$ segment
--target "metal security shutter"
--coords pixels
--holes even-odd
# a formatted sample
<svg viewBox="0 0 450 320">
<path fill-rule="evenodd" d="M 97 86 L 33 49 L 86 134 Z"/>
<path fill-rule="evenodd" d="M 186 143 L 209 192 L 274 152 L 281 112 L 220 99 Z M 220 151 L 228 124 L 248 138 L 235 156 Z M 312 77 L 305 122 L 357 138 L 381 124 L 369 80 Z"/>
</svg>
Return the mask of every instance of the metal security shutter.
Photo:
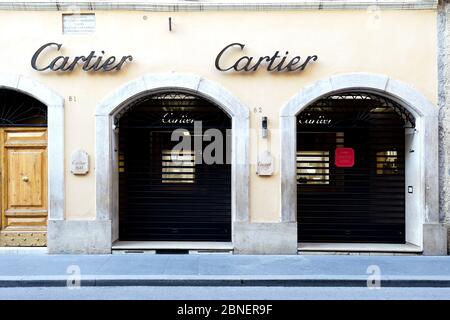
<svg viewBox="0 0 450 320">
<path fill-rule="evenodd" d="M 298 183 L 297 187 L 298 229 L 299 242 L 348 242 L 377 243 L 405 243 L 405 126 L 414 126 L 414 118 L 398 105 L 379 96 L 349 93 L 320 100 L 300 114 L 297 118 L 297 171 Z M 355 153 L 355 164 L 351 167 L 337 167 L 335 163 L 335 150 L 340 147 L 353 148 Z"/>
<path fill-rule="evenodd" d="M 231 126 L 231 121 L 219 108 L 203 100 L 183 94 L 165 94 L 144 99 L 128 110 L 119 120 L 119 182 L 119 207 L 120 213 L 119 240 L 159 241 L 231 241 L 231 165 L 226 163 L 208 165 L 204 163 L 196 164 L 195 159 L 203 154 L 188 149 L 180 155 L 171 151 L 178 141 L 171 141 L 171 134 L 174 129 L 182 128 L 187 130 L 194 139 L 194 128 L 192 123 L 166 123 L 171 121 L 195 119 L 202 122 L 202 135 L 210 128 L 220 129 L 225 140 Z M 203 150 L 210 142 L 203 142 Z M 224 143 L 224 155 L 228 154 Z"/>
</svg>

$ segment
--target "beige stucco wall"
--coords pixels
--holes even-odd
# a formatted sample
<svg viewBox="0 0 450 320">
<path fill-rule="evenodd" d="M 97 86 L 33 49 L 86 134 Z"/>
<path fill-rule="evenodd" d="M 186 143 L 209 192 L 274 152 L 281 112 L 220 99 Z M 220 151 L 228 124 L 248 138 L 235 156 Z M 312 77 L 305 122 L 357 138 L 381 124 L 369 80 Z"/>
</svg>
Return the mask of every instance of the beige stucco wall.
<svg viewBox="0 0 450 320">
<path fill-rule="evenodd" d="M 413 85 L 435 104 L 437 99 L 436 24 L 436 11 L 382 11 L 378 20 L 371 12 L 361 11 L 246 12 L 151 13 L 147 12 L 97 12 L 97 29 L 94 35 L 62 35 L 61 12 L 4 12 L 0 13 L 0 72 L 27 75 L 42 82 L 66 98 L 66 132 L 65 136 L 66 164 L 72 151 L 81 148 L 90 153 L 92 169 L 95 165 L 95 108 L 97 103 L 124 83 L 145 74 L 175 72 L 196 74 L 221 84 L 251 109 L 251 128 L 259 128 L 261 115 L 268 116 L 271 136 L 267 146 L 276 158 L 274 177 L 257 177 L 255 167 L 251 165 L 250 182 L 250 213 L 253 221 L 280 221 L 279 137 L 277 132 L 279 111 L 282 106 L 305 86 L 337 73 L 356 72 L 370 72 L 384 74 Z M 92 49 L 116 56 L 132 54 L 135 60 L 118 73 L 88 74 L 79 70 L 71 73 L 37 72 L 30 67 L 30 59 L 35 50 L 46 42 L 62 42 L 64 55 L 87 55 Z M 232 41 L 246 44 L 246 55 L 257 56 L 271 55 L 277 50 L 303 56 L 315 54 L 319 56 L 319 60 L 302 73 L 282 74 L 270 74 L 263 70 L 250 74 L 220 72 L 214 68 L 214 60 L 218 52 Z M 95 177 L 93 169 L 87 176 L 73 176 L 66 165 L 66 217 L 70 219 L 93 219 L 95 215 Z M 257 153 L 264 150 L 266 143 L 255 132 L 251 137 L 250 146 L 253 162 Z M 168 17 L 172 17 L 174 31 L 168 32 Z M 262 108 L 262 113 L 253 113 L 255 107 Z M 76 97 L 76 102 L 68 100 L 70 96 Z"/>
</svg>

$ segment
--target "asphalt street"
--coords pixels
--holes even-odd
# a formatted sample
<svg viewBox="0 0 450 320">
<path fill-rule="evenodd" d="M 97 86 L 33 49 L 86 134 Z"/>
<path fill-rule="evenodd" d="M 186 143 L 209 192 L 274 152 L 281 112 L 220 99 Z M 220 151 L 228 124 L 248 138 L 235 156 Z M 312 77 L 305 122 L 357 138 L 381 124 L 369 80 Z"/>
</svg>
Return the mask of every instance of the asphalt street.
<svg viewBox="0 0 450 320">
<path fill-rule="evenodd" d="M 330 299 L 349 300 L 413 300 L 417 299 L 424 300 L 450 300 L 450 288 L 385 288 L 373 289 L 357 287 L 350 288 L 346 287 L 166 287 L 129 287 L 83 287 L 76 289 L 70 289 L 63 287 L 50 287 L 0 288 L 0 300 L 21 300 L 25 299 L 38 300 L 114 300 L 118 299 L 149 300 L 228 300 L 324 300 Z"/>
</svg>

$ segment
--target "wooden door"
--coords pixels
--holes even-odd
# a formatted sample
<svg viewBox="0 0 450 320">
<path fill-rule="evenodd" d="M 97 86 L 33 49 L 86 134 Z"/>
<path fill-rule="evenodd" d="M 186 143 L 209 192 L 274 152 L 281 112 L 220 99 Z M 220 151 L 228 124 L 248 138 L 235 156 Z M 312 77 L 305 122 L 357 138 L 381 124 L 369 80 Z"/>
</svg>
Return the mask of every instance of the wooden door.
<svg viewBox="0 0 450 320">
<path fill-rule="evenodd" d="M 1 219 L 0 246 L 46 246 L 47 217 L 48 212 L 47 197 L 47 128 L 4 128 L 0 129 L 1 161 L 0 171 L 1 175 Z"/>
</svg>

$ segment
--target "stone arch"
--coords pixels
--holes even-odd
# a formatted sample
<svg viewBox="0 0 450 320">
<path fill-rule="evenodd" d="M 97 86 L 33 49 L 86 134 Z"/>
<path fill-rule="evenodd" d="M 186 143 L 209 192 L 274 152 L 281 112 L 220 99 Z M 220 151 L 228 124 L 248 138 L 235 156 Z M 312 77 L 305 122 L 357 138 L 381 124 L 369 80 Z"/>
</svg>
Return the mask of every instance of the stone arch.
<svg viewBox="0 0 450 320">
<path fill-rule="evenodd" d="M 232 120 L 232 222 L 245 222 L 249 220 L 248 201 L 248 191 L 249 169 L 248 159 L 249 129 L 249 109 L 223 87 L 218 84 L 194 75 L 171 73 L 173 74 L 155 74 L 143 76 L 120 87 L 98 104 L 96 112 L 96 219 L 105 221 L 112 220 L 112 241 L 116 238 L 118 231 L 117 215 L 118 216 L 116 183 L 118 178 L 113 169 L 114 157 L 113 147 L 115 138 L 113 120 L 114 115 L 132 101 L 146 95 L 174 91 L 193 94 L 210 101 L 221 108 Z"/>
<path fill-rule="evenodd" d="M 65 200 L 64 157 L 64 98 L 40 82 L 31 78 L 22 75 L 6 74 L 0 74 L 0 88 L 2 88 L 16 91 L 32 97 L 38 100 L 47 106 L 48 110 L 47 116 L 48 138 L 48 168 L 52 168 L 48 172 L 48 209 L 49 229 L 51 229 L 52 220 L 64 220 Z M 51 246 L 51 230 L 49 232 L 49 246 Z"/>
<path fill-rule="evenodd" d="M 446 250 L 445 230 L 439 219 L 438 150 L 438 108 L 418 91 L 407 84 L 384 75 L 365 73 L 353 73 L 337 75 L 319 81 L 305 88 L 287 102 L 280 111 L 281 147 L 281 219 L 285 222 L 296 222 L 297 218 L 296 200 L 297 192 L 295 152 L 296 154 L 296 116 L 306 108 L 319 99 L 328 95 L 350 90 L 376 93 L 398 102 L 406 109 L 413 114 L 416 120 L 417 138 L 419 153 L 418 177 L 420 182 L 420 186 L 417 196 L 420 216 L 413 219 L 417 224 L 411 232 L 411 237 L 416 239 L 415 244 L 428 254 L 445 254 Z"/>
</svg>

